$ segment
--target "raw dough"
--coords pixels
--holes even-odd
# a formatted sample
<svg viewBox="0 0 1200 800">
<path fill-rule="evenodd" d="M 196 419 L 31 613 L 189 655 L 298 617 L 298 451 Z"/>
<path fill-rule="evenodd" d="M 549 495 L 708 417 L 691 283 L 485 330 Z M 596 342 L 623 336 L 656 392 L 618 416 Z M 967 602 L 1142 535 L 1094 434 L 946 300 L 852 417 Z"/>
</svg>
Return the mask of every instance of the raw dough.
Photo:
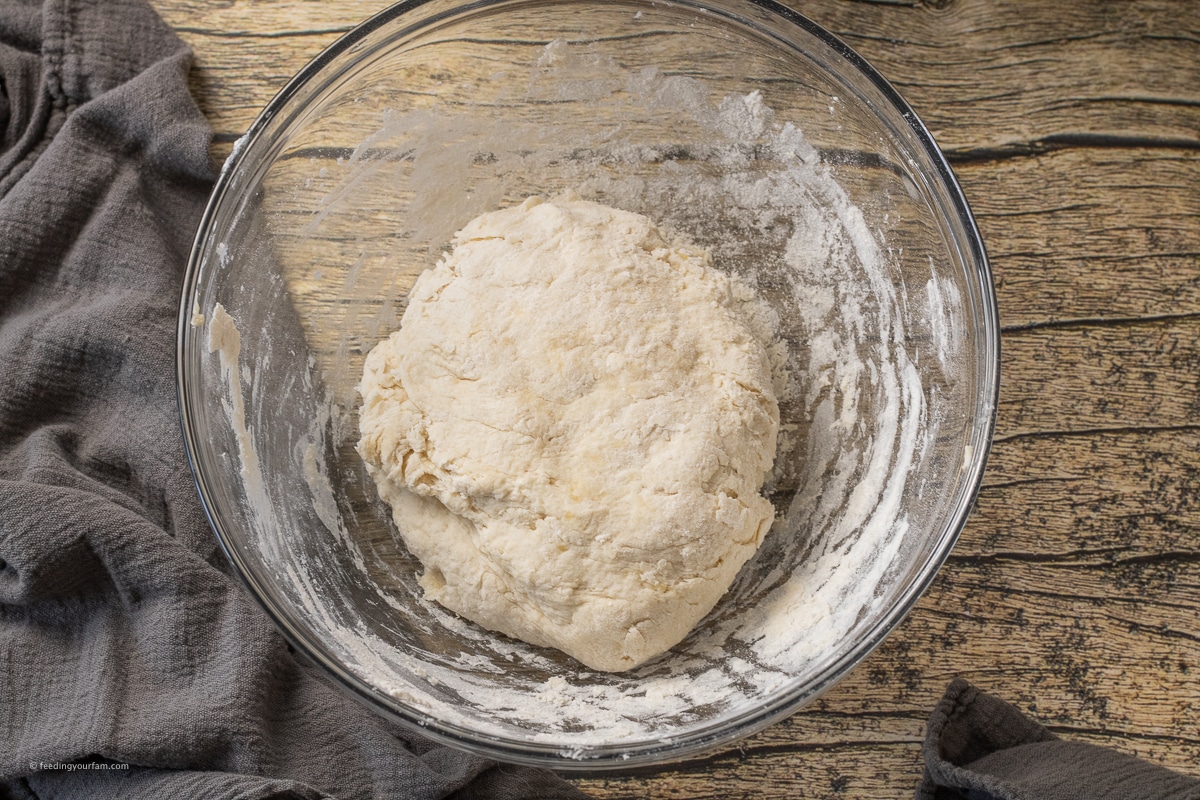
<svg viewBox="0 0 1200 800">
<path fill-rule="evenodd" d="M 425 565 L 420 582 L 427 596 L 474 622 L 535 644 L 556 647 L 596 670 L 621 671 L 638 665 L 678 643 L 724 594 L 743 563 L 754 553 L 773 521 L 773 507 L 759 492 L 774 457 L 779 416 L 767 353 L 745 322 L 728 278 L 708 265 L 708 252 L 669 241 L 648 218 L 580 199 L 573 192 L 548 201 L 534 196 L 518 206 L 482 215 L 458 232 L 453 251 L 415 282 L 399 330 L 373 348 L 364 365 L 359 450 L 408 547 Z"/>
</svg>

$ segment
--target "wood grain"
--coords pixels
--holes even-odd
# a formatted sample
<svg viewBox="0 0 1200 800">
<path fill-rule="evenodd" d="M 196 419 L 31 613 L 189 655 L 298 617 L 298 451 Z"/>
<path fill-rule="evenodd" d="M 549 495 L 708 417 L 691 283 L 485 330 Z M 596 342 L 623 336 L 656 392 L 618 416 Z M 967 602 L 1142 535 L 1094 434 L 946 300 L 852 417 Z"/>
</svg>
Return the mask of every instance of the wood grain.
<svg viewBox="0 0 1200 800">
<path fill-rule="evenodd" d="M 1019 705 L 1062 736 L 1094 742 L 1200 776 L 1200 250 L 1200 5 L 1185 0 L 1073 3 L 1056 0 L 815 0 L 793 5 L 859 50 L 903 93 L 949 155 L 985 237 L 996 279 L 1003 330 L 1002 387 L 994 449 L 975 511 L 946 567 L 909 617 L 878 650 L 816 704 L 733 748 L 669 768 L 575 779 L 600 798 L 895 798 L 909 795 L 920 775 L 920 745 L 926 716 L 952 676 L 963 676 Z M 191 87 L 214 128 L 214 163 L 220 163 L 263 105 L 320 49 L 382 6 L 369 2 L 156 0 L 154 4 L 196 52 Z"/>
</svg>

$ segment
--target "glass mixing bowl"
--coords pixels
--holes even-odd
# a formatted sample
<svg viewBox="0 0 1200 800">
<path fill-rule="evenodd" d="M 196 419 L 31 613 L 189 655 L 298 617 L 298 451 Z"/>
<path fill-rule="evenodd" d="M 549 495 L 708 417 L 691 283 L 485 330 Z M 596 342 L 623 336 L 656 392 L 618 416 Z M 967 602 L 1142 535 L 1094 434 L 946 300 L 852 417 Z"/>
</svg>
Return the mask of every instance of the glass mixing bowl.
<svg viewBox="0 0 1200 800">
<path fill-rule="evenodd" d="M 199 491 L 221 543 L 246 585 L 294 645 L 376 710 L 432 737 L 501 759 L 568 769 L 656 763 L 703 751 L 752 733 L 817 697 L 882 641 L 928 585 L 960 532 L 980 481 L 994 422 L 998 375 L 998 329 L 993 289 L 980 237 L 950 169 L 924 127 L 896 92 L 853 51 L 814 24 L 775 3 L 498 0 L 463 2 L 404 2 L 365 22 L 315 59 L 268 105 L 225 164 L 195 240 L 181 305 L 178 371 L 183 428 Z M 787 361 L 779 453 L 765 490 L 778 516 L 763 546 L 710 615 L 673 650 L 628 673 L 596 673 L 563 655 L 488 632 L 423 599 L 416 578 L 422 567 L 408 554 L 357 453 L 356 386 L 366 351 L 397 327 L 414 277 L 434 264 L 458 228 L 482 212 L 568 189 L 612 206 L 638 212 L 712 250 L 714 265 L 738 276 L 768 305 Z"/>
</svg>

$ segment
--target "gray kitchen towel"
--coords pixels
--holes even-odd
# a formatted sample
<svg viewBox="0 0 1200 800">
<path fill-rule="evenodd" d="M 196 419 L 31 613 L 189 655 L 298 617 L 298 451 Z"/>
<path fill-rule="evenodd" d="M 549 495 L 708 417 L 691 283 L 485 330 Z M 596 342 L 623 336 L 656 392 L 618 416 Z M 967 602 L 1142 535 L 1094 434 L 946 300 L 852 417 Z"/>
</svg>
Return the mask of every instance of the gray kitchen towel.
<svg viewBox="0 0 1200 800">
<path fill-rule="evenodd" d="M 1003 700 L 982 692 L 964 680 L 954 680 L 930 717 L 924 745 L 925 774 L 916 794 L 918 800 L 1200 800 L 1200 781 L 1114 750 L 1086 743 L 1062 740 Z"/>
<path fill-rule="evenodd" d="M 182 276 L 191 238 L 213 181 L 208 157 L 209 127 L 186 90 L 190 53 L 143 0 L 6 0 L 0 4 L 0 751 L 0 797 L 77 798 L 583 798 L 583 794 L 548 772 L 499 764 L 430 743 L 377 717 L 298 660 L 230 573 L 199 504 L 183 449 L 174 388 L 175 321 Z"/>
</svg>

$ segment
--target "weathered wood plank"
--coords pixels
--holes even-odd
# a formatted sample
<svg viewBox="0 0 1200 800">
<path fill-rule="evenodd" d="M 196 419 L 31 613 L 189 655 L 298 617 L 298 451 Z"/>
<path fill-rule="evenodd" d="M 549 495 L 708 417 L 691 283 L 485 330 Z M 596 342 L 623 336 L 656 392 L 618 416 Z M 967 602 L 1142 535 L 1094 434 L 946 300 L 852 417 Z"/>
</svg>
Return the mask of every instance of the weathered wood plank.
<svg viewBox="0 0 1200 800">
<path fill-rule="evenodd" d="M 1158 430 L 1190 425 L 1200 419 L 1200 314 L 1148 320 L 1126 319 L 1109 322 L 1090 322 L 1017 331 L 1005 335 L 1002 370 L 1005 380 L 999 411 L 998 436 L 1010 437 L 1059 431 L 1134 429 Z M 1071 363 L 1070 371 L 1032 368 Z"/>
<path fill-rule="evenodd" d="M 1002 325 L 1008 330 L 1061 322 L 1200 314 L 1200 285 L 1195 272 L 1200 255 L 1200 152 L 1176 151 L 1070 149 L 995 163 L 959 165 L 957 171 L 985 239 L 998 287 Z"/>
<path fill-rule="evenodd" d="M 1161 3 L 1060 4 L 981 0 L 896 4 L 839 3 L 826 0 L 796 6 L 862 52 L 908 99 L 953 158 L 986 159 L 1039 148 L 1077 145 L 1081 136 L 1093 136 L 1093 144 L 1134 143 L 1200 148 L 1200 86 L 1193 66 L 1200 60 L 1200 8 L 1186 0 Z M 162 0 L 155 5 L 197 53 L 197 66 L 214 72 L 193 84 L 221 142 L 240 134 L 285 80 L 335 38 L 386 5 L 350 0 L 263 3 Z"/>
<path fill-rule="evenodd" d="M 1092 135 L 1095 143 L 1144 140 L 1165 145 L 1200 146 L 1200 88 L 1195 79 L 1195 65 L 1200 56 L 1200 8 L 1183 0 L 1161 3 L 1144 2 L 1088 4 L 979 0 L 941 0 L 866 9 L 855 3 L 805 4 L 800 9 L 831 29 L 866 56 L 905 95 L 953 158 L 990 158 L 1032 147 L 1076 144 L 1080 134 Z"/>
</svg>

